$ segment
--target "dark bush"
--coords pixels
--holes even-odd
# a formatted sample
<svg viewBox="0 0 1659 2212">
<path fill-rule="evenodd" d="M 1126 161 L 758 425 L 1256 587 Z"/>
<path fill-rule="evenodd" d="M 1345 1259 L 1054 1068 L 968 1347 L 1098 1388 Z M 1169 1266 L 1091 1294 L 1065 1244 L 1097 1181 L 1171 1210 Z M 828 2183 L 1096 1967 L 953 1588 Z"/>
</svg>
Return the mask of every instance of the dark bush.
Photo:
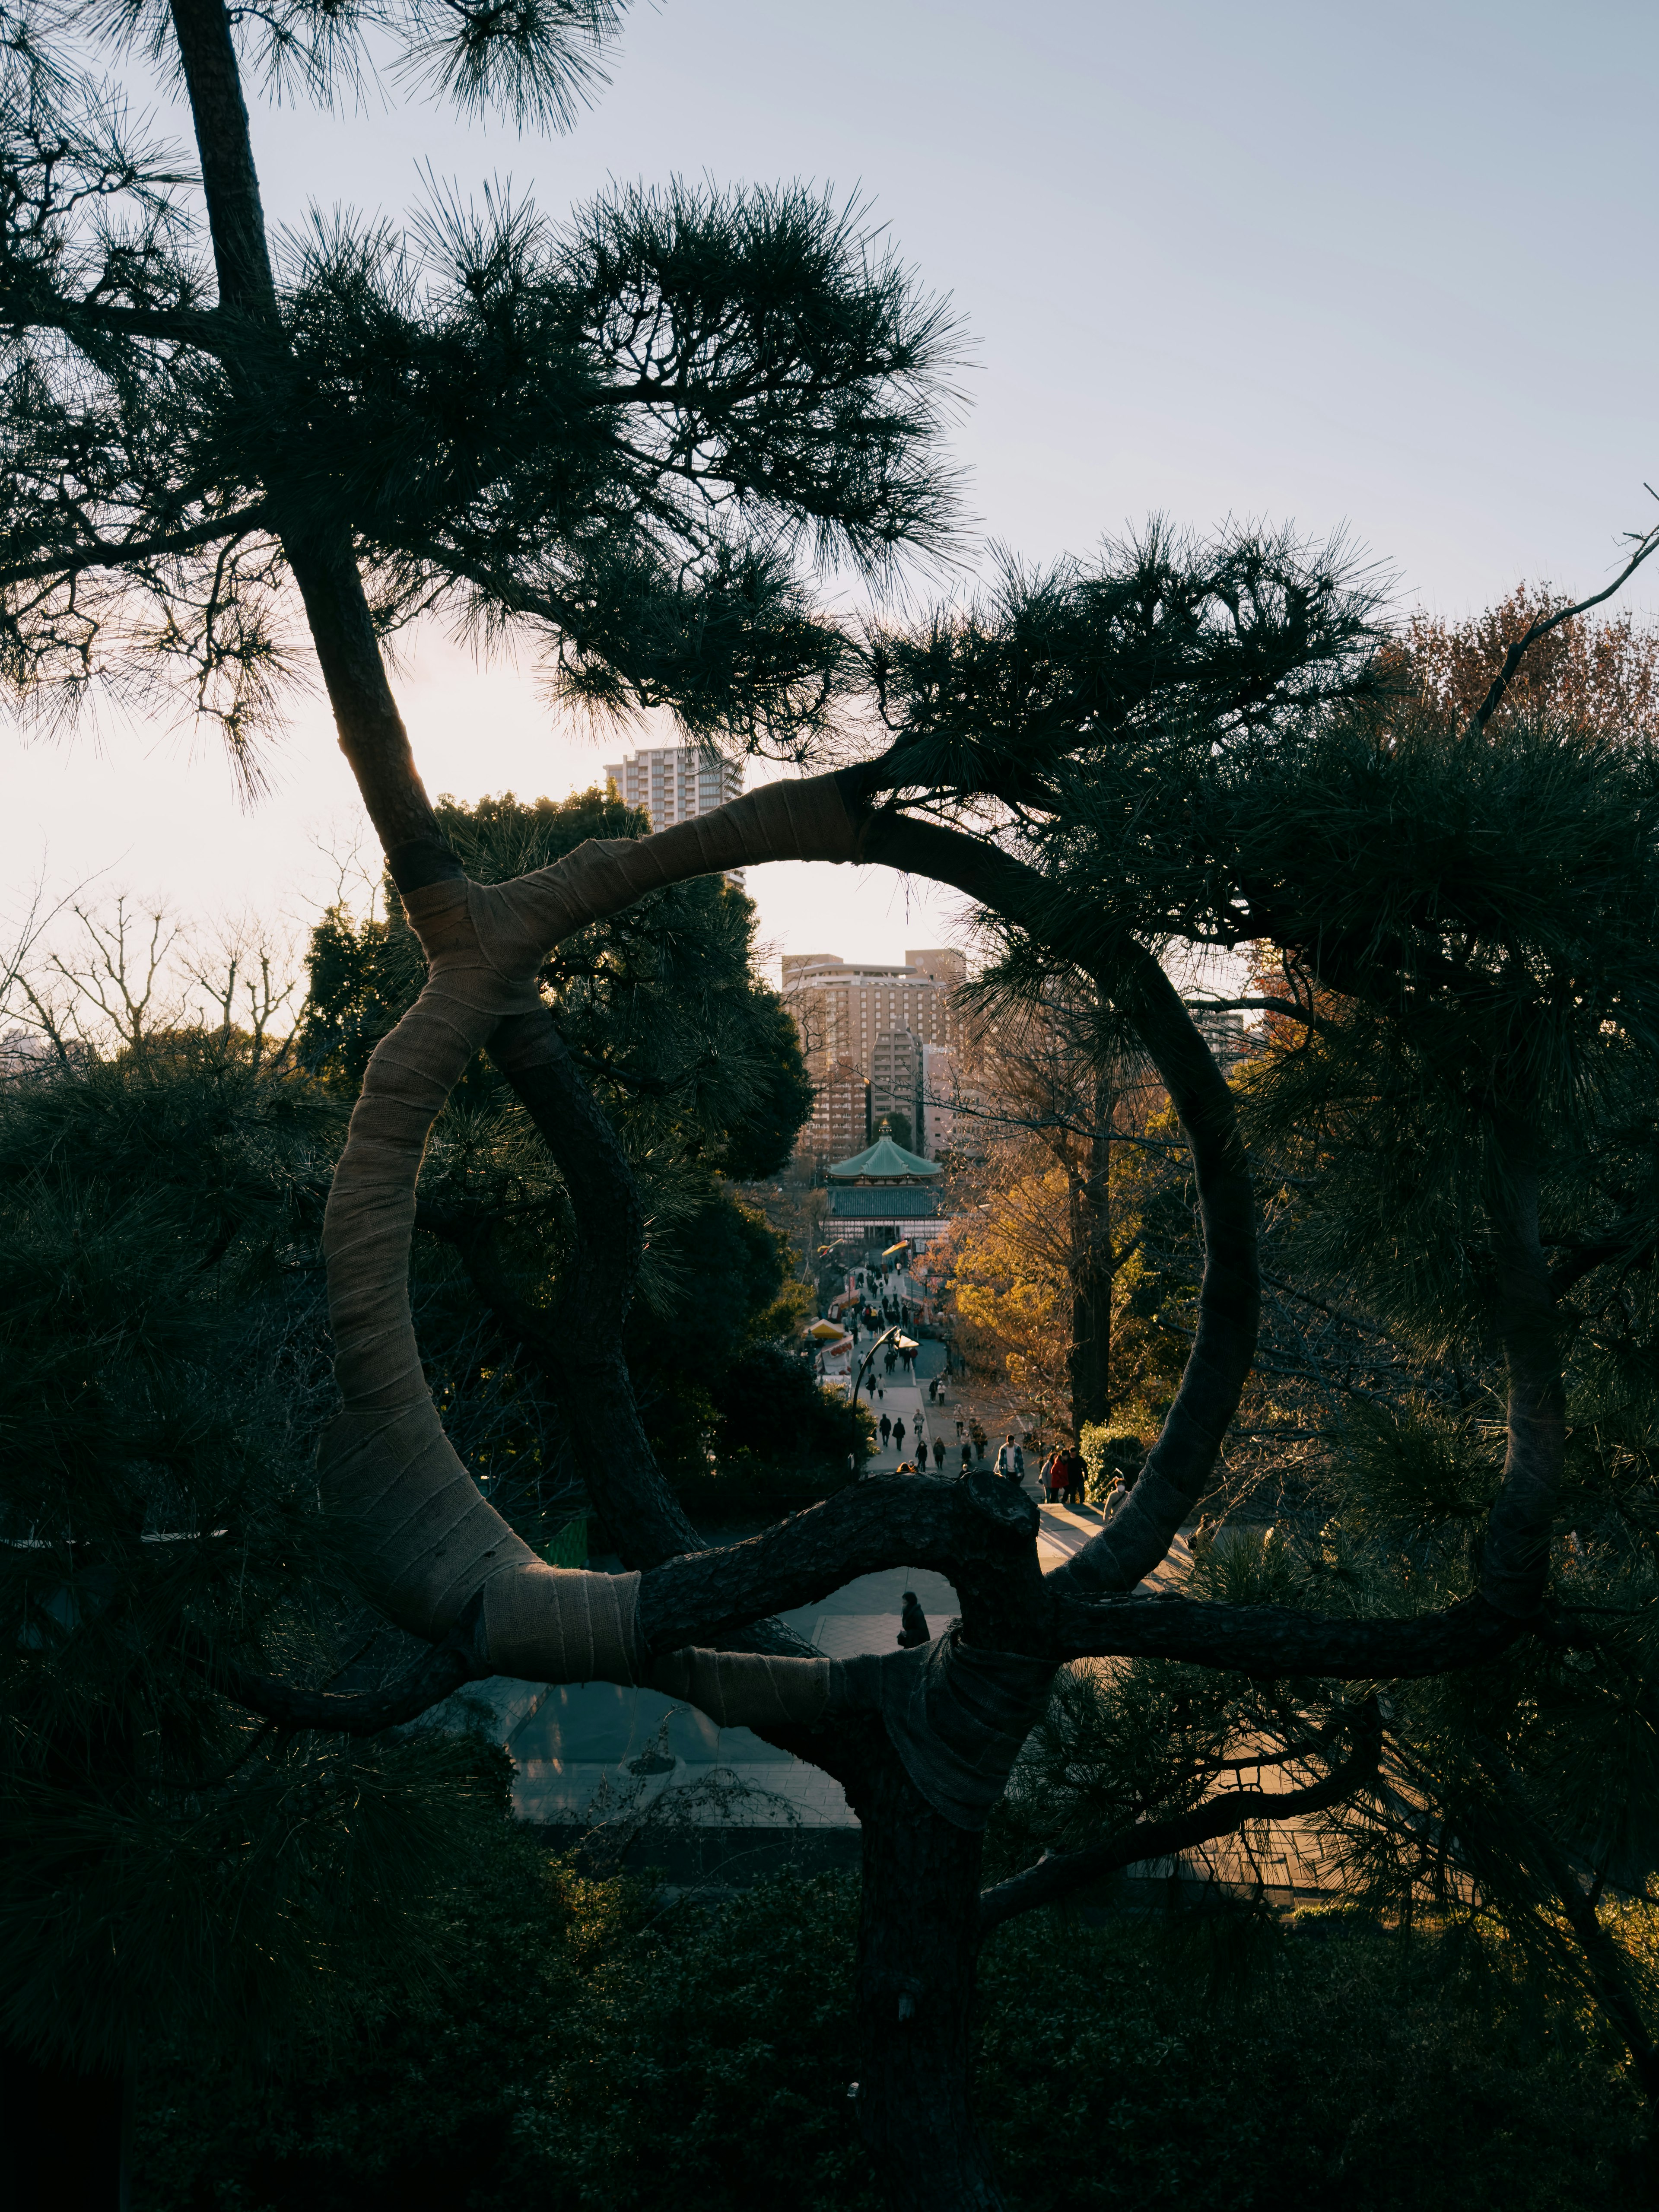
<svg viewBox="0 0 1659 2212">
<path fill-rule="evenodd" d="M 158 2061 L 144 2093 L 140 2202 L 162 2212 L 739 2212 L 775 2201 L 797 2212 L 872 2212 L 877 2203 L 846 2094 L 857 2066 L 849 2003 L 858 1901 L 851 1880 L 765 1883 L 718 1911 L 654 1907 L 635 1884 L 587 1882 L 507 1832 L 441 1913 L 410 1935 L 432 1954 L 430 1995 L 413 2002 L 406 1978 L 342 1990 L 331 2026 L 291 2052 L 288 2071 L 259 2078 Z M 1306 1917 L 1237 1985 L 1220 1974 L 1217 1947 L 1200 1951 L 1155 1916 L 1090 1924 L 1045 1913 L 1004 1929 L 988 1946 L 982 1970 L 978 2100 L 1012 2206 L 1026 2212 L 1180 2205 L 1183 2211 L 1596 2212 L 1633 2186 L 1642 2136 L 1639 2102 L 1585 2021 L 1539 2004 L 1498 1950 L 1455 1950 L 1429 1932 L 1392 1936 L 1355 1917 Z"/>
</svg>

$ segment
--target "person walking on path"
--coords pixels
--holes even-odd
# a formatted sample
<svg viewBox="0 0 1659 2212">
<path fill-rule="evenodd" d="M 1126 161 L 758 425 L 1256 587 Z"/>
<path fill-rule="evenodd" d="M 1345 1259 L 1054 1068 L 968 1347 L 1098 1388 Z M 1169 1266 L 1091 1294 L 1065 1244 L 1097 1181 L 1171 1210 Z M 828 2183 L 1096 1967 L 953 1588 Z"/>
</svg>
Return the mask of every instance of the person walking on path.
<svg viewBox="0 0 1659 2212">
<path fill-rule="evenodd" d="M 914 1590 L 902 1593 L 902 1604 L 901 1626 L 896 1638 L 897 1644 L 903 1648 L 913 1648 L 930 1641 L 930 1634 L 926 1618 Z"/>
<path fill-rule="evenodd" d="M 1079 1508 L 1084 1505 L 1086 1465 L 1079 1450 L 1073 1445 L 1065 1455 L 1065 1465 L 1066 1481 L 1066 1501 L 1068 1505 Z"/>
<path fill-rule="evenodd" d="M 997 1455 L 995 1468 L 998 1475 L 1023 1484 L 1025 1474 L 1023 1449 L 1015 1441 L 1013 1434 L 1010 1431 Z"/>
<path fill-rule="evenodd" d="M 934 1437 L 932 1445 L 932 1451 L 936 1472 L 941 1470 L 945 1455 L 945 1446 L 942 1438 Z"/>
<path fill-rule="evenodd" d="M 1050 1504 L 1062 1503 L 1066 1484 L 1067 1474 L 1065 1452 L 1061 1447 L 1056 1446 L 1043 1465 L 1040 1477 Z"/>
<path fill-rule="evenodd" d="M 878 1430 L 884 1450 L 887 1448 L 892 1431 L 892 1425 L 889 1417 L 884 1412 L 878 1422 Z"/>
<path fill-rule="evenodd" d="M 902 1416 L 894 1423 L 892 1431 L 893 1446 L 896 1452 L 902 1453 L 906 1431 L 905 1424 Z"/>
<path fill-rule="evenodd" d="M 971 1445 L 965 1441 L 961 1447 L 961 1477 L 966 1477 L 971 1468 L 973 1455 Z"/>
</svg>

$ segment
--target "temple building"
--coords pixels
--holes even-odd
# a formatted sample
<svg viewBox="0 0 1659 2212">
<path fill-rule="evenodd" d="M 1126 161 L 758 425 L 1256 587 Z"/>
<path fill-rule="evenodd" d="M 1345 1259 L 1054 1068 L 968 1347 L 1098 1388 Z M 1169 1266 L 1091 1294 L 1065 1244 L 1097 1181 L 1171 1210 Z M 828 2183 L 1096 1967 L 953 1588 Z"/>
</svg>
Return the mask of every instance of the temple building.
<svg viewBox="0 0 1659 2212">
<path fill-rule="evenodd" d="M 895 1143 L 884 1120 L 872 1145 L 828 1168 L 829 1213 L 825 1231 L 836 1243 L 863 1244 L 879 1251 L 903 1240 L 917 1249 L 943 1239 L 953 1224 L 943 1208 L 942 1168 Z"/>
</svg>

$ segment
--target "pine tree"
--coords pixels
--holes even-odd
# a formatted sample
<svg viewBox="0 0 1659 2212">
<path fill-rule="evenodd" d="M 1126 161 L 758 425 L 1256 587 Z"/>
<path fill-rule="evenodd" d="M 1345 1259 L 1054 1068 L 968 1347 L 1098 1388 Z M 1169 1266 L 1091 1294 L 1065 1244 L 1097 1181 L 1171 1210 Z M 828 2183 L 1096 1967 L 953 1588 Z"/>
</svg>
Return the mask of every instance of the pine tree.
<svg viewBox="0 0 1659 2212">
<path fill-rule="evenodd" d="M 1154 1657 L 1265 1686 L 1237 1705 L 1248 1733 L 1278 1725 L 1304 1784 L 1273 1809 L 1314 1812 L 1377 1787 L 1384 1715 L 1364 1686 L 1464 1668 L 1558 1632 L 1546 1596 L 1561 1459 L 1559 1367 L 1538 1212 L 1551 1153 L 1580 1093 L 1604 1110 L 1650 1048 L 1650 803 L 1639 762 L 1553 738 L 1528 749 L 1484 743 L 1492 706 L 1394 755 L 1364 735 L 1382 679 L 1373 597 L 1340 555 L 1251 532 L 1196 545 L 1167 533 L 1038 575 L 1010 569 L 982 608 L 950 610 L 917 633 L 832 623 L 812 597 L 808 552 L 872 573 L 949 543 L 949 487 L 936 450 L 951 327 L 844 210 L 802 191 L 617 193 L 556 231 L 518 204 L 432 210 L 404 236 L 325 223 L 276 258 L 260 211 L 241 68 L 325 93 L 351 70 L 370 15 L 307 4 L 236 20 L 221 0 L 111 9 L 102 24 L 179 64 L 193 115 L 212 275 L 198 261 L 190 189 L 172 156 L 113 141 L 114 94 L 73 75 L 26 21 L 6 41 L 7 510 L 0 538 L 6 669 L 22 699 L 61 711 L 100 684 L 157 684 L 179 669 L 251 780 L 293 644 L 284 619 L 296 593 L 348 757 L 430 969 L 416 1002 L 371 1058 L 324 1223 L 342 1410 L 320 1437 L 324 1530 L 384 1613 L 430 1649 L 399 1682 L 351 1693 L 220 1668 L 218 1685 L 284 1729 L 374 1735 L 482 1672 L 641 1674 L 836 1774 L 863 1822 L 859 2128 L 893 2200 L 927 2210 L 1000 2202 L 969 2108 L 973 1964 L 987 1930 L 1118 1865 L 1177 1850 L 1259 1816 L 1252 1792 L 1213 1801 L 1181 1765 L 1102 1842 L 1055 1853 L 980 1894 L 983 1824 L 1066 1660 Z M 882 863 L 955 884 L 1001 921 L 1012 982 L 1076 975 L 1157 1068 L 1188 1143 L 1206 1249 L 1191 1357 L 1131 1504 L 1060 1573 L 1037 1573 L 1032 1510 L 1002 1485 L 864 1484 L 742 1546 L 708 1552 L 659 1477 L 628 1372 L 623 1338 L 645 1238 L 636 1179 L 536 980 L 552 945 L 673 882 L 775 857 Z M 1401 1614 L 1262 1601 L 1261 1589 L 1166 1601 L 1133 1595 L 1204 1492 L 1253 1365 L 1260 1307 L 1255 1200 L 1231 1092 L 1154 956 L 1169 936 L 1281 944 L 1344 1000 L 1395 1092 L 1433 1108 L 1432 1182 L 1486 1240 L 1490 1269 L 1460 1285 L 1504 1360 L 1509 1452 L 1469 1595 Z M 561 1581 L 539 1565 L 456 1461 L 422 1382 L 405 1281 L 424 1136 L 482 1046 L 509 1083 L 562 1180 L 573 1232 L 561 1291 L 589 1321 L 567 1360 L 570 1425 L 631 1575 Z M 833 738 L 855 758 L 651 837 L 599 841 L 505 885 L 471 881 L 411 760 L 379 642 L 400 620 L 443 613 L 543 645 L 557 692 L 601 711 L 665 705 L 700 738 L 806 755 Z M 601 0 L 510 12 L 406 2 L 372 18 L 450 96 L 566 120 L 617 17 Z M 804 1653 L 767 1617 L 874 1566 L 932 1560 L 952 1575 L 963 1616 L 937 1644 L 841 1670 Z M 1451 807 L 1475 869 L 1462 907 L 1393 832 Z"/>
</svg>

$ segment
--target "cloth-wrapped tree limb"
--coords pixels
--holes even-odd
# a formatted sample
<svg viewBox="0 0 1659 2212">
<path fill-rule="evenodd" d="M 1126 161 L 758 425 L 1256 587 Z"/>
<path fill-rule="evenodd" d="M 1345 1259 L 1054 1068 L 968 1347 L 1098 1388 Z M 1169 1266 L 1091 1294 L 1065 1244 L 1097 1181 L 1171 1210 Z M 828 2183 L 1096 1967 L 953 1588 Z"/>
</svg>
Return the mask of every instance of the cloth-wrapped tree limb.
<svg viewBox="0 0 1659 2212">
<path fill-rule="evenodd" d="M 1175 988 L 1148 950 L 1127 938 L 1101 963 L 1087 909 L 1059 896 L 1041 873 L 992 842 L 889 810 L 874 817 L 863 841 L 863 856 L 955 885 L 1091 973 L 1102 996 L 1128 1018 L 1168 1090 L 1188 1145 L 1198 1191 L 1205 1254 L 1195 1340 L 1162 1430 L 1124 1508 L 1104 1529 L 1053 1573 L 1057 1592 L 1090 1595 L 1131 1589 L 1158 1565 L 1210 1479 L 1221 1443 L 1250 1373 L 1259 1323 L 1260 1292 L 1255 1204 L 1249 1164 L 1228 1084 Z"/>
<path fill-rule="evenodd" d="M 917 1648 L 844 1661 L 832 1694 L 846 1709 L 878 1711 L 911 1782 L 933 1809 L 960 1829 L 982 1830 L 1027 1736 L 1045 1708 L 1055 1667 L 1051 1660 L 981 1649 L 964 1641 L 955 1622 L 939 1637 Z"/>
<path fill-rule="evenodd" d="M 653 1687 L 694 1705 L 721 1727 L 814 1725 L 851 1711 L 878 1714 L 910 1779 L 932 1808 L 957 1826 L 973 1832 L 983 1828 L 1030 1729 L 1044 1709 L 1054 1668 L 1051 1661 L 979 1649 L 966 1643 L 955 1626 L 925 1645 L 848 1660 L 796 1659 L 689 1649 L 672 1653 L 653 1663 L 647 1679 Z"/>
<path fill-rule="evenodd" d="M 321 1438 L 319 1480 L 325 1508 L 339 1518 L 356 1574 L 368 1595 L 400 1626 L 432 1639 L 446 1635 L 475 1593 L 484 1592 L 477 1641 L 481 1665 L 539 1679 L 638 1680 L 641 1659 L 624 1578 L 547 1568 L 483 1497 L 448 1442 L 425 1382 L 409 1304 L 407 1276 L 418 1175 L 428 1134 L 452 1087 L 502 1023 L 539 1009 L 536 973 L 558 939 L 668 883 L 773 857 L 851 860 L 855 832 L 831 777 L 768 786 L 708 816 L 645 840 L 589 841 L 555 866 L 501 886 L 447 879 L 408 894 L 407 910 L 430 963 L 419 999 L 373 1054 L 330 1194 L 323 1237 L 342 1410 Z"/>
</svg>

